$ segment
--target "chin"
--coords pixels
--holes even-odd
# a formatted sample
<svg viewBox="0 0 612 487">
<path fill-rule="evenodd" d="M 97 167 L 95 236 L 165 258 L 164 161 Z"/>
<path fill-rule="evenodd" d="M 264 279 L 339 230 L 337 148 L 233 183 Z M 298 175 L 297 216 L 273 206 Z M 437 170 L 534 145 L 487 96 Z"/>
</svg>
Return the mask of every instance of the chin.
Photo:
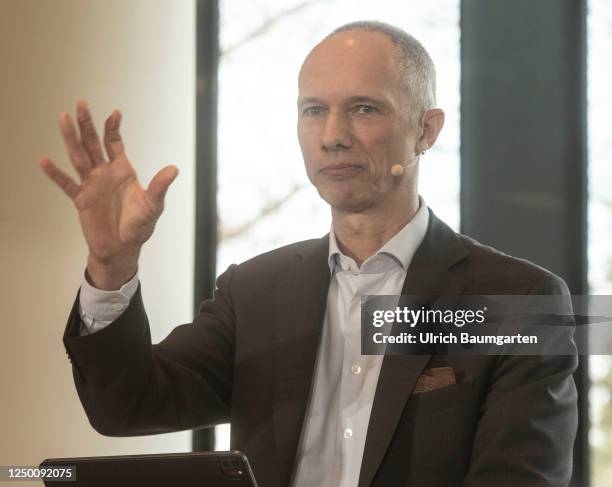
<svg viewBox="0 0 612 487">
<path fill-rule="evenodd" d="M 357 213 L 365 210 L 371 206 L 371 202 L 369 198 L 364 197 L 364 195 L 359 195 L 352 191 L 348 191 L 344 192 L 340 191 L 333 191 L 317 188 L 319 194 L 323 200 L 329 204 L 332 208 L 343 211 Z"/>
</svg>

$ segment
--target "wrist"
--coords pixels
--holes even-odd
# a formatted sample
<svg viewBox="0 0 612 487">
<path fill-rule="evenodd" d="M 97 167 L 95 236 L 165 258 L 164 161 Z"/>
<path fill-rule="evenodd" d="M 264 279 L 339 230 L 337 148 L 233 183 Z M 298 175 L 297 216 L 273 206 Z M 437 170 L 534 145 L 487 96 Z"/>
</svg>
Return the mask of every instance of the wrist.
<svg viewBox="0 0 612 487">
<path fill-rule="evenodd" d="M 138 269 L 138 260 L 139 252 L 133 254 L 102 261 L 89 254 L 87 262 L 86 277 L 90 284 L 94 287 L 101 290 L 118 290 L 135 275 Z"/>
</svg>

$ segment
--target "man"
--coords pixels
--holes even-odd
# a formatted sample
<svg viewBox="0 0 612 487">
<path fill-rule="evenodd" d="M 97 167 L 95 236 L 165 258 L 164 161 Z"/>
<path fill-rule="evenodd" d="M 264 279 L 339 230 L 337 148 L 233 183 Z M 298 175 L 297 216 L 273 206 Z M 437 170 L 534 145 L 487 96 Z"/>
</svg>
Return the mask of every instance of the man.
<svg viewBox="0 0 612 487">
<path fill-rule="evenodd" d="M 387 24 L 366 21 L 341 27 L 310 51 L 299 73 L 298 136 L 308 176 L 332 211 L 332 227 L 328 237 L 292 244 L 231 267 L 218 278 L 214 299 L 204 302 L 193 324 L 178 326 L 163 342 L 152 346 L 137 277 L 138 255 L 162 211 L 164 195 L 178 172 L 172 165 L 161 170 L 144 190 L 127 160 L 119 131 L 120 114 L 114 111 L 106 122 L 104 141 L 110 162 L 106 161 L 85 103 L 77 104 L 81 143 L 68 113 L 61 116 L 60 125 L 73 164 L 82 179 L 78 185 L 46 158 L 41 163 L 44 171 L 74 200 L 89 248 L 86 276 L 70 316 L 63 342 L 72 361 L 77 390 L 92 425 L 102 434 L 122 436 L 166 432 L 232 421 L 232 448 L 245 451 L 252 461 L 256 477 L 263 486 L 492 486 L 567 486 L 571 473 L 572 445 L 577 425 L 576 392 L 571 374 L 577 366 L 576 355 L 550 357 L 484 356 L 360 356 L 359 301 L 366 294 L 568 294 L 562 280 L 531 263 L 508 256 L 453 232 L 430 211 L 416 192 L 419 156 L 433 146 L 444 122 L 444 113 L 435 107 L 435 71 L 429 56 L 416 39 Z M 419 386 L 437 370 L 451 371 L 451 380 L 428 388 Z"/>
</svg>

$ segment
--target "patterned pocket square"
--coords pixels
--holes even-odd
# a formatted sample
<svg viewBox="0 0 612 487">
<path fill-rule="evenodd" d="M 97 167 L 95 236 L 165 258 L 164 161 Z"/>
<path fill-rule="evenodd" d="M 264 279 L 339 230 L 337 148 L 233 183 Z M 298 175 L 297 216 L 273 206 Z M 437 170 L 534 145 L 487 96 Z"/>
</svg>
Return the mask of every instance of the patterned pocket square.
<svg viewBox="0 0 612 487">
<path fill-rule="evenodd" d="M 454 370 L 450 367 L 436 367 L 425 369 L 419 377 L 412 394 L 417 394 L 434 390 L 448 386 L 456 383 Z"/>
</svg>

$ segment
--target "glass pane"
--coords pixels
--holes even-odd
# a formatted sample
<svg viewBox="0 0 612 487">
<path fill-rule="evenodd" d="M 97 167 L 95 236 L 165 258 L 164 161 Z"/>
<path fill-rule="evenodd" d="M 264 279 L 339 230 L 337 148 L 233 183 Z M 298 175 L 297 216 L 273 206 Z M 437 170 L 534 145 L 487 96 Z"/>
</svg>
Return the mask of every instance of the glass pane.
<svg viewBox="0 0 612 487">
<path fill-rule="evenodd" d="M 612 57 L 612 4 L 607 0 L 589 0 L 588 27 L 588 133 L 589 155 L 589 230 L 588 238 L 589 278 L 590 294 L 612 294 L 612 196 L 612 141 L 609 119 L 612 108 L 612 93 L 609 86 L 612 75 L 610 61 Z M 602 487 L 612 485 L 612 372 L 611 356 L 590 356 L 590 372 L 591 386 L 589 399 L 591 423 L 590 440 L 591 447 L 593 487 Z"/>
<path fill-rule="evenodd" d="M 255 255 L 295 241 L 323 236 L 328 232 L 331 222 L 329 209 L 307 181 L 296 133 L 297 75 L 303 59 L 312 47 L 336 27 L 353 20 L 376 19 L 399 26 L 420 40 L 433 58 L 438 74 L 437 105 L 446 111 L 445 127 L 434 148 L 421 159 L 420 191 L 429 206 L 454 229 L 459 228 L 459 111 L 460 59 L 459 0 L 443 0 L 435 2 L 380 0 L 373 2 L 368 0 L 300 1 L 261 0 L 249 2 L 221 2 L 221 55 L 219 77 L 219 175 L 218 201 L 220 220 L 220 238 L 217 267 L 219 273 L 232 263 L 243 261 Z M 218 449 L 229 448 L 226 427 L 218 431 Z"/>
</svg>

